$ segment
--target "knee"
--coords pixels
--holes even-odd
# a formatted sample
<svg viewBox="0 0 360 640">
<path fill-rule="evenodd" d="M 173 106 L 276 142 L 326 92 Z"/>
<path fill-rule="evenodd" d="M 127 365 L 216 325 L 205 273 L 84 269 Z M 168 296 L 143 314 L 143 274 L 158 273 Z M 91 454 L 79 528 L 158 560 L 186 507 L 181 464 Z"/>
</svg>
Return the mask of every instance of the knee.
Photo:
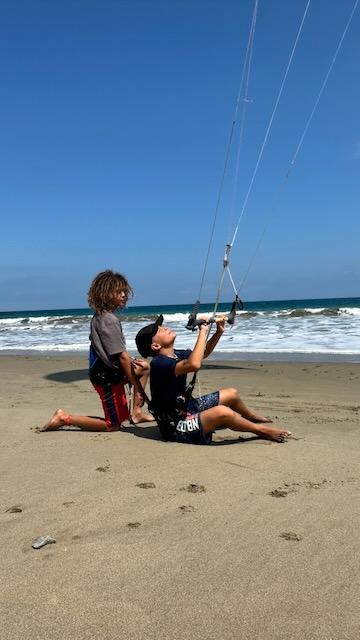
<svg viewBox="0 0 360 640">
<path fill-rule="evenodd" d="M 150 369 L 150 363 L 145 360 L 140 360 L 142 361 L 139 361 L 141 368 L 143 372 L 148 372 Z"/>
<path fill-rule="evenodd" d="M 132 365 L 133 371 L 136 376 L 139 377 L 143 376 L 144 374 L 148 374 L 150 370 L 150 365 L 147 361 L 143 360 L 135 360 Z"/>
<path fill-rule="evenodd" d="M 217 419 L 219 420 L 219 424 L 223 423 L 232 418 L 233 414 L 233 412 L 231 408 L 227 406 L 223 405 L 218 405 L 217 410 Z"/>
<path fill-rule="evenodd" d="M 108 432 L 119 430 L 119 424 L 117 423 L 114 424 L 110 419 L 105 419 L 104 422 L 104 426 L 102 430 Z M 99 427 L 99 431 L 101 430 Z"/>
<path fill-rule="evenodd" d="M 236 388 L 228 388 L 225 390 L 225 395 L 226 403 L 231 405 L 240 399 L 239 393 L 238 392 Z"/>
</svg>

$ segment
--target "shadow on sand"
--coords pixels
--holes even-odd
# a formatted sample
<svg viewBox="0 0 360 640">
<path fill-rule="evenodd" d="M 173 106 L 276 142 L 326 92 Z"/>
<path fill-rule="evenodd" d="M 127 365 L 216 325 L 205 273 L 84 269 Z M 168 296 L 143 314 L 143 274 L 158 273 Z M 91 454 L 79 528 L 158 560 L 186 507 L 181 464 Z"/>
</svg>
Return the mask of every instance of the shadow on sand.
<svg viewBox="0 0 360 640">
<path fill-rule="evenodd" d="M 254 371 L 258 368 L 246 365 L 241 365 L 235 362 L 233 364 L 230 362 L 225 363 L 219 362 L 220 363 L 210 362 L 204 362 L 201 368 L 203 371 L 208 370 L 214 370 L 218 371 L 235 369 L 233 370 Z"/>
<path fill-rule="evenodd" d="M 159 431 L 158 427 L 154 424 L 148 426 L 132 425 L 122 427 L 120 431 L 127 433 L 130 433 L 138 437 L 160 441 L 164 442 Z M 236 444 L 242 443 L 242 444 L 256 440 L 259 440 L 258 436 L 253 435 L 251 436 L 243 437 L 239 435 L 239 436 L 232 438 L 225 439 L 220 441 L 213 441 L 210 446 L 220 446 Z M 173 443 L 172 440 L 168 442 Z"/>
<path fill-rule="evenodd" d="M 44 378 L 51 381 L 67 384 L 88 379 L 88 369 L 77 369 L 75 370 L 60 371 L 45 375 Z M 234 369 L 247 371 L 256 370 L 254 367 L 244 366 L 234 363 L 235 364 L 227 363 L 204 363 L 202 369 L 205 371 L 215 370 L 217 371 Z"/>
<path fill-rule="evenodd" d="M 45 379 L 55 382 L 65 383 L 66 384 L 84 380 L 88 379 L 88 369 L 78 369 L 76 370 L 61 371 L 49 374 L 44 376 Z"/>
</svg>

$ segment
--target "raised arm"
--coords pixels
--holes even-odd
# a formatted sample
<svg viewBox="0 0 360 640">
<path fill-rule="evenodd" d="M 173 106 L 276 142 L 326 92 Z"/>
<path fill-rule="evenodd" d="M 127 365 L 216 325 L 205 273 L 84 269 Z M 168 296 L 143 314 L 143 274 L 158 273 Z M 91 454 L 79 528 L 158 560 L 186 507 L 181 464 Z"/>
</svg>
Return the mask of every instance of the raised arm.
<svg viewBox="0 0 360 640">
<path fill-rule="evenodd" d="M 213 335 L 209 340 L 206 345 L 204 356 L 204 359 L 208 357 L 211 354 L 223 333 L 225 329 L 225 318 L 223 317 L 216 320 L 216 331 Z"/>
<path fill-rule="evenodd" d="M 187 359 L 185 359 L 177 363 L 175 367 L 175 373 L 178 377 L 178 375 L 186 374 L 192 372 L 198 371 L 201 367 L 204 356 L 205 351 L 208 327 L 208 323 L 205 323 L 199 327 L 198 337 L 193 350 Z"/>
</svg>

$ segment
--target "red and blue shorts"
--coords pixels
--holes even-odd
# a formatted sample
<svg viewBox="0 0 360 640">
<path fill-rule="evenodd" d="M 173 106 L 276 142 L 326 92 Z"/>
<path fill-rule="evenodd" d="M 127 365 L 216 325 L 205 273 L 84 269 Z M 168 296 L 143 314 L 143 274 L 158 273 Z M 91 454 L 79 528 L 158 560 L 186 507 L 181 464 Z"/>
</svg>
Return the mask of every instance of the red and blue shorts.
<svg viewBox="0 0 360 640">
<path fill-rule="evenodd" d="M 106 425 L 109 430 L 121 426 L 122 422 L 129 418 L 129 413 L 125 388 L 125 383 L 123 382 L 115 384 L 110 383 L 101 385 L 91 382 L 99 395 L 101 400 L 104 412 Z"/>
<path fill-rule="evenodd" d="M 122 369 L 118 368 L 111 369 L 104 364 L 97 356 L 89 370 L 89 376 L 90 380 L 100 397 L 104 411 L 106 426 L 110 430 L 121 426 L 122 422 L 129 418 L 129 413 L 125 388 L 127 380 Z"/>
</svg>

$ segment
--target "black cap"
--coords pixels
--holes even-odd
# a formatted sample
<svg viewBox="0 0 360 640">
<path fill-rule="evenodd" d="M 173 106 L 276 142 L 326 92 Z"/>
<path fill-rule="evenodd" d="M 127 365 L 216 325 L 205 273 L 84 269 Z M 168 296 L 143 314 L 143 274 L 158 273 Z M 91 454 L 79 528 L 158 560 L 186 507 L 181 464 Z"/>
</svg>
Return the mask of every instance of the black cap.
<svg viewBox="0 0 360 640">
<path fill-rule="evenodd" d="M 146 326 L 140 330 L 137 334 L 135 338 L 136 345 L 139 352 L 143 357 L 153 356 L 154 354 L 151 348 L 152 340 L 153 336 L 157 333 L 158 327 L 162 325 L 163 321 L 163 315 L 159 315 L 155 322 Z"/>
</svg>

